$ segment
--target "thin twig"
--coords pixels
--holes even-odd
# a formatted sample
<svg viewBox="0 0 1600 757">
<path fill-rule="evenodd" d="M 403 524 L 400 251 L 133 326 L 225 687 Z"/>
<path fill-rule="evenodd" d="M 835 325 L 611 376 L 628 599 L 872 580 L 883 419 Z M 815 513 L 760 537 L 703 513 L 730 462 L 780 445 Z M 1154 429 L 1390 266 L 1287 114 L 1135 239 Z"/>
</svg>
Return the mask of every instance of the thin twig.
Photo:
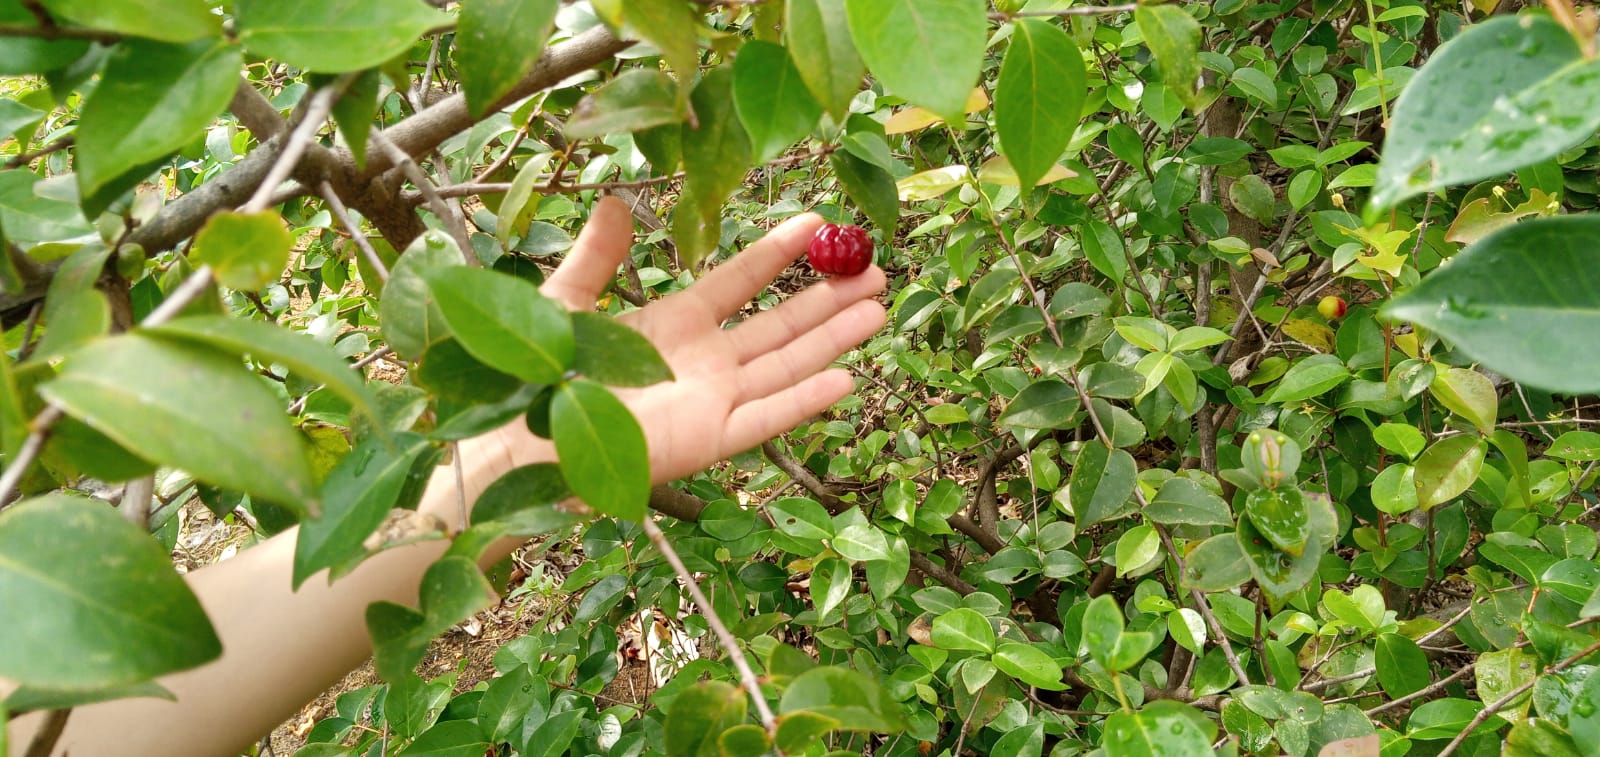
<svg viewBox="0 0 1600 757">
<path fill-rule="evenodd" d="M 380 283 L 386 283 L 389 277 L 389 270 L 358 225 L 353 220 L 344 204 L 327 181 L 321 181 L 318 187 L 318 192 L 328 205 L 330 210 L 350 235 L 357 247 L 379 278 Z"/>
<path fill-rule="evenodd" d="M 1533 676 L 1529 680 L 1483 708 L 1474 717 L 1438 755 L 1438 757 L 1448 757 L 1481 725 L 1513 701 L 1531 690 L 1541 676 Z M 1583 658 L 1600 650 L 1600 642 L 1595 642 L 1581 651 L 1545 669 L 1541 675 L 1546 675 L 1556 673 Z"/>
<path fill-rule="evenodd" d="M 292 131 L 267 175 L 248 201 L 239 209 L 241 213 L 253 213 L 266 209 L 274 192 L 291 174 L 316 133 L 327 119 L 338 96 L 349 83 L 351 79 L 350 75 L 345 75 L 329 85 L 318 90 L 312 95 L 302 118 Z"/>
<path fill-rule="evenodd" d="M 51 711 L 40 730 L 33 737 L 25 753 L 25 757 L 48 757 L 54 749 L 64 729 L 72 709 L 64 708 Z"/>
<path fill-rule="evenodd" d="M 684 583 L 706 621 L 726 651 L 730 661 L 738 672 L 744 687 L 752 698 L 761 722 L 770 735 L 776 735 L 777 721 L 766 701 L 758 679 L 743 654 L 736 639 L 717 614 L 713 606 L 679 556 L 649 516 L 642 521 L 643 529 L 651 541 L 662 553 Z"/>
<path fill-rule="evenodd" d="M 421 193 L 430 209 L 446 227 L 468 265 L 473 266 L 481 265 L 471 247 L 465 228 L 465 220 L 458 205 L 440 195 L 435 184 L 412 158 L 379 130 L 372 130 L 368 141 L 377 147 L 394 162 Z"/>
<path fill-rule="evenodd" d="M 51 427 L 64 416 L 62 409 L 54 404 L 48 404 L 30 423 L 31 432 L 19 449 L 15 457 L 0 475 L 0 510 L 4 509 L 11 501 L 14 491 L 20 482 L 25 471 L 41 451 L 49 435 Z"/>
</svg>

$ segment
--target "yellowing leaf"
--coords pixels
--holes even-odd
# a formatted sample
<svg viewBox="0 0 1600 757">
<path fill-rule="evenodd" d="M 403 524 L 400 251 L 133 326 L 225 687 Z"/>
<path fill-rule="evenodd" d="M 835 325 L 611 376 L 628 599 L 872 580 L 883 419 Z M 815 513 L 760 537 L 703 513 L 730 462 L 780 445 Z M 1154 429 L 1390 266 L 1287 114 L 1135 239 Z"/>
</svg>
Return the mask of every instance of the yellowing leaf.
<svg viewBox="0 0 1600 757">
<path fill-rule="evenodd" d="M 894 113 L 884 124 L 885 134 L 890 135 L 913 132 L 942 122 L 943 119 L 926 108 L 911 106 Z M 989 106 L 991 100 L 980 86 L 972 90 L 964 106 L 964 113 L 979 112 Z"/>
<path fill-rule="evenodd" d="M 1545 217 L 1554 215 L 1560 208 L 1557 199 L 1536 188 L 1531 190 L 1529 199 L 1507 212 L 1494 212 L 1491 204 L 1498 201 L 1484 196 L 1464 206 L 1446 233 L 1446 241 L 1469 245 L 1499 229 L 1531 216 Z"/>
<path fill-rule="evenodd" d="M 954 165 L 918 173 L 897 182 L 900 201 L 912 201 L 934 199 L 959 186 L 967 180 L 970 171 L 963 165 Z"/>
<path fill-rule="evenodd" d="M 1385 223 L 1356 229 L 1337 227 L 1346 234 L 1364 243 L 1372 252 L 1358 256 L 1355 261 L 1373 270 L 1384 272 L 1391 276 L 1398 276 L 1405 262 L 1405 256 L 1399 252 L 1411 235 L 1410 231 L 1390 229 Z"/>
<path fill-rule="evenodd" d="M 1004 156 L 997 155 L 985 162 L 979 169 L 978 178 L 983 183 L 1005 186 L 1019 186 L 1019 179 L 1008 159 Z M 1059 164 L 1055 164 L 1034 186 L 1047 184 L 1078 176 L 1078 173 Z"/>
<path fill-rule="evenodd" d="M 1283 333 L 1298 342 L 1323 353 L 1330 353 L 1334 351 L 1334 341 L 1335 335 L 1332 329 L 1325 325 L 1314 321 L 1303 319 L 1288 319 L 1282 326 Z"/>
<path fill-rule="evenodd" d="M 901 110 L 893 114 L 884 124 L 886 135 L 892 135 L 916 131 L 941 122 L 940 118 L 932 112 L 920 107 L 913 106 Z"/>
</svg>

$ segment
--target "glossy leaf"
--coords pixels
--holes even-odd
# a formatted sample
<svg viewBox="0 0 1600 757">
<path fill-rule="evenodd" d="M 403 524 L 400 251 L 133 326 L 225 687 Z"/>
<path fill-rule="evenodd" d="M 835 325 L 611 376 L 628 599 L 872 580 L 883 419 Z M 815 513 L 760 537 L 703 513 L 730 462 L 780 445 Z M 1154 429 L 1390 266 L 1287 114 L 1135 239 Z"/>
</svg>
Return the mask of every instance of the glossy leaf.
<svg viewBox="0 0 1600 757">
<path fill-rule="evenodd" d="M 959 608 L 935 617 L 932 622 L 932 644 L 944 649 L 990 652 L 994 650 L 995 634 L 987 619 L 981 614 L 969 608 Z"/>
<path fill-rule="evenodd" d="M 1389 696 L 1397 698 L 1409 695 L 1424 688 L 1431 683 L 1430 664 L 1426 655 L 1413 640 L 1397 634 L 1381 634 L 1375 644 L 1375 668 L 1379 682 Z"/>
<path fill-rule="evenodd" d="M 1106 718 L 1104 744 L 1108 754 L 1130 757 L 1209 757 L 1214 754 L 1210 746 L 1216 732 L 1216 726 L 1189 705 L 1171 700 L 1162 700 L 1151 703 L 1137 713 L 1117 712 Z"/>
<path fill-rule="evenodd" d="M 1069 36 L 1058 27 L 1040 20 L 1024 19 L 1016 23 L 1000 72 L 995 95 L 995 121 L 1000 142 L 1021 186 L 1031 188 L 1054 166 L 1072 139 L 1086 95 L 1086 72 L 1080 52 Z"/>
<path fill-rule="evenodd" d="M 1528 220 L 1490 235 L 1452 258 L 1449 265 L 1426 276 L 1421 283 L 1396 297 L 1385 311 L 1389 316 L 1420 324 L 1444 337 L 1488 369 L 1522 383 L 1551 390 L 1577 394 L 1600 392 L 1600 358 L 1586 348 L 1585 335 L 1600 324 L 1600 267 L 1593 265 L 1589 239 L 1600 230 L 1600 218 L 1590 214 Z"/>
<path fill-rule="evenodd" d="M 27 618 L 27 623 L 8 623 L 6 643 L 0 646 L 0 676 L 18 684 L 88 695 L 99 689 L 126 685 L 209 662 L 221 655 L 222 647 L 195 595 L 173 570 L 167 554 L 143 532 L 103 502 L 58 494 L 15 503 L 0 516 L 0 614 L 12 619 Z"/>
<path fill-rule="evenodd" d="M 1009 642 L 1001 645 L 995 650 L 992 660 L 997 669 L 1029 686 L 1050 690 L 1062 690 L 1066 688 L 1062 680 L 1062 666 L 1049 655 L 1034 645 Z"/>
<path fill-rule="evenodd" d="M 311 71 L 335 73 L 375 67 L 410 48 L 425 31 L 453 23 L 453 18 L 418 0 L 236 0 L 234 25 L 239 39 L 252 54 L 277 60 Z M 361 39 L 361 44 L 349 44 L 352 39 Z"/>
<path fill-rule="evenodd" d="M 1226 502 L 1191 479 L 1175 476 L 1163 483 L 1160 489 L 1143 513 L 1146 518 L 1164 525 L 1224 526 L 1232 525 L 1234 520 Z"/>
<path fill-rule="evenodd" d="M 196 236 L 191 259 L 198 264 L 210 265 L 215 270 L 218 281 L 226 287 L 244 290 L 260 289 L 281 275 L 295 241 L 278 214 L 272 210 L 249 214 L 226 212 L 212 216 Z"/>
<path fill-rule="evenodd" d="M 124 0 L 120 2 L 105 2 L 97 0 L 41 0 L 40 4 L 53 16 L 90 28 L 167 42 L 187 42 L 217 34 L 221 29 L 221 18 L 212 13 L 205 0 Z"/>
<path fill-rule="evenodd" d="M 449 238 L 441 232 L 431 231 L 425 233 L 411 244 L 393 267 L 379 304 L 379 314 L 384 337 L 395 352 L 404 357 L 419 358 L 430 345 L 449 337 L 451 333 L 429 288 L 427 277 L 436 271 L 463 263 L 460 252 Z"/>
<path fill-rule="evenodd" d="M 900 211 L 898 190 L 894 177 L 882 168 L 858 157 L 847 150 L 837 150 L 829 156 L 829 164 L 847 194 L 875 225 L 887 231 L 895 229 Z"/>
<path fill-rule="evenodd" d="M 1135 17 L 1146 44 L 1161 67 L 1164 83 L 1192 110 L 1199 111 L 1200 102 L 1196 87 L 1200 77 L 1200 60 L 1198 55 L 1201 38 L 1201 27 L 1180 3 L 1159 5 L 1140 5 L 1135 12 Z"/>
<path fill-rule="evenodd" d="M 562 383 L 556 390 L 551 407 L 551 428 L 563 475 L 574 492 L 589 506 L 600 512 L 626 520 L 638 520 L 645 516 L 651 480 L 649 458 L 642 429 L 627 408 L 602 386 L 582 379 Z"/>
<path fill-rule="evenodd" d="M 1415 476 L 1418 504 L 1424 511 L 1449 501 L 1467 490 L 1476 481 L 1484 459 L 1486 450 L 1483 440 L 1468 436 L 1451 436 L 1436 442 L 1417 459 Z"/>
<path fill-rule="evenodd" d="M 899 732 L 905 725 L 900 706 L 877 682 L 854 670 L 833 666 L 816 667 L 797 676 L 784 691 L 778 709 L 784 716 L 801 710 L 837 720 L 839 730 L 885 733 Z"/>
<path fill-rule="evenodd" d="M 455 38 L 455 61 L 459 69 L 469 113 L 480 118 L 531 71 L 545 45 L 560 5 L 558 0 L 475 0 L 462 5 Z"/>
<path fill-rule="evenodd" d="M 444 556 L 427 567 L 420 586 L 420 609 L 416 610 L 387 602 L 369 604 L 366 611 L 367 626 L 373 642 L 375 667 L 385 679 L 392 681 L 405 676 L 418 664 L 429 643 L 437 636 L 494 602 L 494 595 L 489 584 L 472 560 L 462 556 Z"/>
<path fill-rule="evenodd" d="M 1284 403 L 1297 402 L 1324 394 L 1349 380 L 1351 374 L 1339 358 L 1333 355 L 1312 355 L 1293 364 L 1268 399 L 1274 403 Z"/>
<path fill-rule="evenodd" d="M 1053 429 L 1071 426 L 1079 410 L 1080 401 L 1075 389 L 1060 380 L 1046 379 L 1029 385 L 1016 396 L 997 420 L 999 424 L 1024 428 Z"/>
<path fill-rule="evenodd" d="M 809 133 L 822 114 L 822 108 L 806 88 L 786 49 L 779 45 L 758 40 L 745 43 L 733 64 L 733 97 L 736 110 L 752 145 L 754 160 L 761 163 L 769 160 Z"/>
<path fill-rule="evenodd" d="M 571 314 L 572 329 L 576 348 L 572 367 L 580 374 L 601 383 L 613 386 L 641 387 L 675 379 L 672 371 L 649 340 L 617 319 L 596 313 L 579 311 Z"/>
<path fill-rule="evenodd" d="M 667 74 L 658 70 L 631 70 L 621 74 L 584 97 L 575 108 L 573 116 L 566 124 L 565 133 L 569 139 L 580 139 L 627 131 L 639 131 L 667 124 L 675 124 L 683 120 L 683 112 L 675 92 L 675 84 Z"/>
<path fill-rule="evenodd" d="M 731 66 L 721 66 L 706 73 L 695 87 L 690 101 L 698 119 L 697 125 L 686 123 L 682 130 L 682 157 L 686 173 L 685 181 L 691 203 L 680 203 L 675 216 L 674 232 L 685 267 L 692 268 L 715 248 L 720 235 L 721 208 L 727 197 L 741 184 L 753 158 L 753 148 L 733 105 L 734 75 Z M 678 223 L 689 224 L 683 227 L 684 235 L 679 234 Z"/>
<path fill-rule="evenodd" d="M 1493 431 L 1497 414 L 1498 398 L 1492 382 L 1484 375 L 1474 370 L 1452 367 L 1436 373 L 1430 388 L 1431 394 L 1444 406 L 1474 425 L 1480 433 L 1487 435 Z"/>
<path fill-rule="evenodd" d="M 785 16 L 784 31 L 790 55 L 803 81 L 816 100 L 837 119 L 847 115 L 850 101 L 861 88 L 865 67 L 850 36 L 844 0 L 793 0 L 784 4 Z"/>
<path fill-rule="evenodd" d="M 113 50 L 97 88 L 84 104 L 77 134 L 77 184 L 93 215 L 115 198 L 99 196 L 103 189 L 114 186 L 116 194 L 128 188 L 125 175 L 137 170 L 141 173 L 131 179 L 140 181 L 151 163 L 165 158 L 200 133 L 226 108 L 238 85 L 241 57 L 238 47 L 218 40 L 206 39 L 182 45 L 142 40 L 126 40 Z"/>
<path fill-rule="evenodd" d="M 978 81 L 986 39 L 985 4 L 979 0 L 845 0 L 850 32 L 863 61 L 888 90 L 949 120 L 959 121 L 970 91 Z"/>
<path fill-rule="evenodd" d="M 1277 548 L 1294 557 L 1302 555 L 1310 534 L 1310 509 L 1305 498 L 1299 488 L 1291 485 L 1275 488 L 1262 488 L 1249 492 L 1245 500 L 1244 512 L 1256 529 Z"/>
<path fill-rule="evenodd" d="M 1131 455 L 1126 450 L 1106 448 L 1103 444 L 1085 444 L 1073 468 L 1068 488 L 1073 512 L 1079 530 L 1123 513 L 1134 490 L 1137 466 Z"/>
<path fill-rule="evenodd" d="M 324 481 L 321 490 L 323 509 L 320 516 L 302 521 L 295 544 L 293 586 L 297 589 L 305 580 L 324 568 L 339 566 L 364 552 L 363 543 L 382 523 L 395 506 L 418 458 L 429 446 L 427 440 L 417 434 L 401 433 L 388 440 L 371 437 L 364 439 L 340 460 Z"/>
<path fill-rule="evenodd" d="M 532 284 L 520 278 L 488 270 L 463 266 L 450 266 L 431 271 L 426 277 L 429 289 L 446 324 L 464 349 L 486 365 L 534 384 L 555 384 L 573 365 L 575 349 L 572 323 L 565 309 L 553 299 L 546 297 Z"/>
<path fill-rule="evenodd" d="M 187 470 L 203 481 L 247 492 L 301 514 L 317 511 L 315 487 L 301 438 L 289 424 L 277 397 L 237 360 L 207 349 L 130 334 L 102 340 L 67 357 L 57 379 L 39 387 L 41 394 L 148 461 Z"/>
<path fill-rule="evenodd" d="M 1591 96 L 1600 77 L 1600 63 L 1586 60 L 1572 34 L 1547 15 L 1499 16 L 1471 26 L 1429 60 L 1396 100 L 1373 195 L 1373 210 L 1385 209 L 1415 194 L 1495 176 L 1549 157 L 1588 138 L 1600 123 L 1600 104 Z"/>
</svg>

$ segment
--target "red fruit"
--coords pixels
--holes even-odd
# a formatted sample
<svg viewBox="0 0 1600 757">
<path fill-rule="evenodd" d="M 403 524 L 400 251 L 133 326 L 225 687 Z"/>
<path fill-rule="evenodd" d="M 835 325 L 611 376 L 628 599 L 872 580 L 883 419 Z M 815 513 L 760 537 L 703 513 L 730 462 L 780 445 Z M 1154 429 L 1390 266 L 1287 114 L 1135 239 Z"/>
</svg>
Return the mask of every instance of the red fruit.
<svg viewBox="0 0 1600 757">
<path fill-rule="evenodd" d="M 873 258 L 873 245 L 865 230 L 855 225 L 824 224 L 816 233 L 808 247 L 808 263 L 818 273 L 831 276 L 849 276 L 861 273 L 871 265 Z"/>
<path fill-rule="evenodd" d="M 1348 307 L 1346 301 L 1338 296 L 1330 295 L 1324 297 L 1318 302 L 1317 310 L 1325 319 L 1332 320 L 1339 318 L 1345 315 Z"/>
</svg>

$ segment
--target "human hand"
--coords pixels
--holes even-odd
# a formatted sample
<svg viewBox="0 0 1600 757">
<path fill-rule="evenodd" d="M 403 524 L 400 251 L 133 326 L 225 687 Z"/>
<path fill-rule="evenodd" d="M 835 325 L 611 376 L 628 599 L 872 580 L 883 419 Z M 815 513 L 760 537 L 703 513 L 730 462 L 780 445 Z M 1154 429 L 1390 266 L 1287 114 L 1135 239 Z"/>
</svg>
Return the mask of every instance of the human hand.
<svg viewBox="0 0 1600 757">
<path fill-rule="evenodd" d="M 682 292 L 653 302 L 621 319 L 652 342 L 675 374 L 675 380 L 644 388 L 615 390 L 643 427 L 649 450 L 653 484 L 684 477 L 780 434 L 830 406 L 853 389 L 849 372 L 826 366 L 884 326 L 885 309 L 871 298 L 885 287 L 884 273 L 875 266 L 856 276 L 828 279 L 728 330 L 722 325 L 804 252 L 823 219 L 812 213 L 788 220 Z M 634 242 L 629 208 L 614 197 L 600 200 L 568 256 L 541 289 L 573 310 L 591 309 Z M 541 446 L 518 422 L 502 432 L 513 459 Z"/>
</svg>

